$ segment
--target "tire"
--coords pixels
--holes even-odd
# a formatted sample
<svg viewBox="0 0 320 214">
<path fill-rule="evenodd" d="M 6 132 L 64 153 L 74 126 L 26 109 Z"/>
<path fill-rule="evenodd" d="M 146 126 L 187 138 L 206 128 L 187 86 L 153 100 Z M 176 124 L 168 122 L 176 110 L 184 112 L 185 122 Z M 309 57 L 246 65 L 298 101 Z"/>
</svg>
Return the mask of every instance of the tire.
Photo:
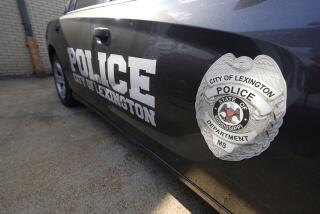
<svg viewBox="0 0 320 214">
<path fill-rule="evenodd" d="M 58 96 L 63 105 L 67 107 L 72 107 L 77 105 L 77 101 L 73 98 L 73 94 L 71 89 L 67 81 L 63 67 L 60 62 L 57 56 L 55 54 L 52 59 L 52 67 L 54 78 L 56 89 Z"/>
</svg>

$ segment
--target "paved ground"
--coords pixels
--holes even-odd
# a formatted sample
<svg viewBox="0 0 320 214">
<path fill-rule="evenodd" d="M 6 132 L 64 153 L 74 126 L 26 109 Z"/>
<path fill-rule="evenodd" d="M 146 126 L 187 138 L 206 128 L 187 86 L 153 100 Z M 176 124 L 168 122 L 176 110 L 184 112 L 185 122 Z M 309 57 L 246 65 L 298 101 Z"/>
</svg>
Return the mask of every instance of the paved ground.
<svg viewBox="0 0 320 214">
<path fill-rule="evenodd" d="M 0 79 L 0 213 L 131 213 L 207 213 L 212 212 L 208 206 L 192 192 L 161 166 L 139 150 L 113 128 L 91 111 L 83 106 L 72 109 L 67 109 L 60 104 L 54 90 L 52 77 L 43 79 Z"/>
</svg>

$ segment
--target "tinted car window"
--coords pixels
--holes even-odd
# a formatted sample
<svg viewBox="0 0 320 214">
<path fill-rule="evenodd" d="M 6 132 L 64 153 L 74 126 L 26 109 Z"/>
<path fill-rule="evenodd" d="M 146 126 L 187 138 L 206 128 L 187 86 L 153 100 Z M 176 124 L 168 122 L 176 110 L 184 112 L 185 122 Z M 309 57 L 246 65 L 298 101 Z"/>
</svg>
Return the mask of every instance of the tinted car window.
<svg viewBox="0 0 320 214">
<path fill-rule="evenodd" d="M 73 10 L 74 10 L 76 2 L 76 0 L 68 0 L 66 5 L 65 6 L 64 14 L 65 14 Z"/>
<path fill-rule="evenodd" d="M 111 0 L 77 0 L 76 7 L 75 9 L 78 9 L 90 6 L 97 4 L 108 2 L 113 1 Z"/>
<path fill-rule="evenodd" d="M 75 9 L 76 0 L 72 0 L 70 4 L 69 11 L 71 11 Z"/>
</svg>

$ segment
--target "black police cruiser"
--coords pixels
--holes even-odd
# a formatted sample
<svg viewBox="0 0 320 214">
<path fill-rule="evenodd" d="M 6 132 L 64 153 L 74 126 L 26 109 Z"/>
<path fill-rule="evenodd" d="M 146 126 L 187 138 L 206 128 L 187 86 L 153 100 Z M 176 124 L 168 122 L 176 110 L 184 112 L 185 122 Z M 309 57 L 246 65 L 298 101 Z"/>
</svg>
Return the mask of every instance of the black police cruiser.
<svg viewBox="0 0 320 214">
<path fill-rule="evenodd" d="M 58 96 L 64 105 L 70 107 L 78 101 L 90 107 L 178 175 L 181 180 L 217 210 L 221 212 L 250 213 L 315 213 L 320 207 L 320 133 L 320 2 L 316 0 L 293 0 L 289 1 L 269 0 L 116 0 L 70 0 L 62 17 L 49 23 L 47 29 L 47 42 Z"/>
</svg>

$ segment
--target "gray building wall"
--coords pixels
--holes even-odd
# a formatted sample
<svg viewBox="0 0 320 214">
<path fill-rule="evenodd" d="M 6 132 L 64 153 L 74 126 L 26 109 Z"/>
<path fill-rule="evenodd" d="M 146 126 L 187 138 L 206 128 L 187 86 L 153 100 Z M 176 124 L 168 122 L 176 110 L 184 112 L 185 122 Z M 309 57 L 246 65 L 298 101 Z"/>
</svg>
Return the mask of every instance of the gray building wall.
<svg viewBox="0 0 320 214">
<path fill-rule="evenodd" d="M 26 46 L 24 31 L 16 0 L 1 0 L 0 3 L 0 70 L 0 76 L 7 75 L 28 75 L 33 73 L 33 68 L 28 50 Z M 50 64 L 48 58 L 45 38 L 46 26 L 49 21 L 58 17 L 63 13 L 65 2 L 65 0 L 25 0 L 31 22 L 34 35 L 38 43 L 41 58 L 44 65 L 44 69 L 46 73 L 51 72 Z"/>
</svg>

